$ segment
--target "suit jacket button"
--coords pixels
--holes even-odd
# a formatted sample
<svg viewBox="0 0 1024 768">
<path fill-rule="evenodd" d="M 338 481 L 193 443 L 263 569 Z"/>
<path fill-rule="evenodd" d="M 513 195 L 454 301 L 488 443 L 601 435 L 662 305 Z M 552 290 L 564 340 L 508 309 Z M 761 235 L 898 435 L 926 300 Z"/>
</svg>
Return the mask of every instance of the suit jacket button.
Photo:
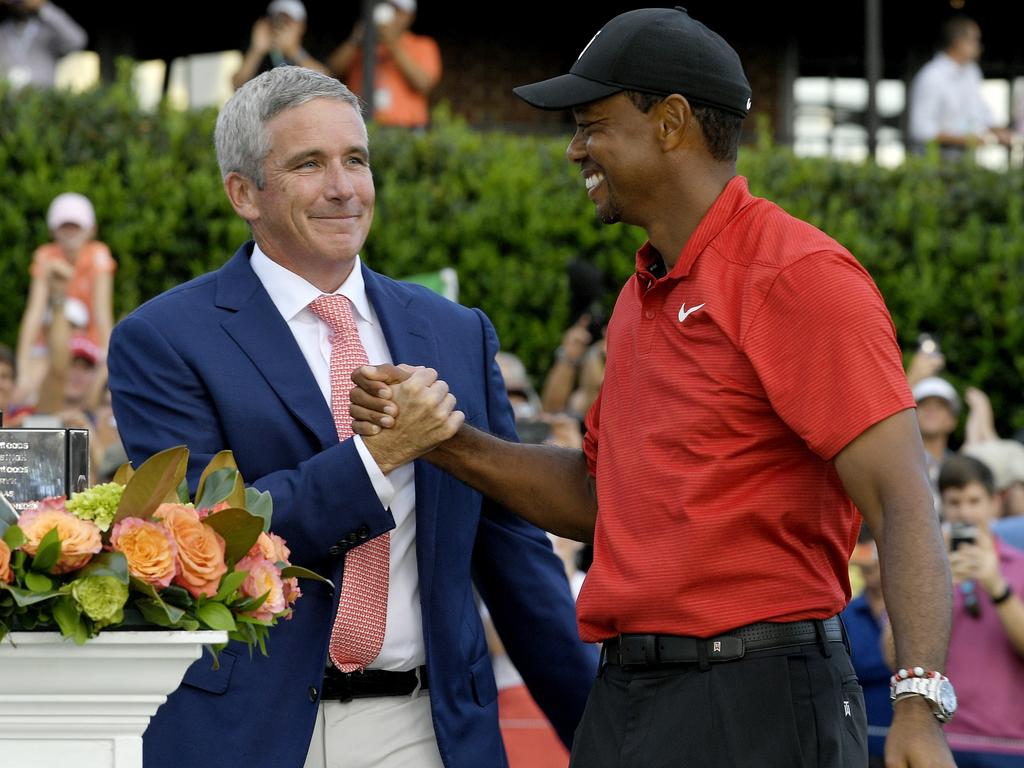
<svg viewBox="0 0 1024 768">
<path fill-rule="evenodd" d="M 334 556 L 338 556 L 342 551 L 340 546 L 336 545 L 332 545 L 327 550 L 329 555 Z"/>
<path fill-rule="evenodd" d="M 308 694 L 310 702 L 316 703 L 319 693 L 317 688 L 311 685 L 308 689 Z"/>
<path fill-rule="evenodd" d="M 346 540 L 350 543 L 355 543 L 358 539 L 356 532 L 351 532 L 347 535 Z"/>
<path fill-rule="evenodd" d="M 362 540 L 367 540 L 369 534 L 369 530 L 366 526 L 361 526 L 357 531 L 358 538 Z"/>
</svg>

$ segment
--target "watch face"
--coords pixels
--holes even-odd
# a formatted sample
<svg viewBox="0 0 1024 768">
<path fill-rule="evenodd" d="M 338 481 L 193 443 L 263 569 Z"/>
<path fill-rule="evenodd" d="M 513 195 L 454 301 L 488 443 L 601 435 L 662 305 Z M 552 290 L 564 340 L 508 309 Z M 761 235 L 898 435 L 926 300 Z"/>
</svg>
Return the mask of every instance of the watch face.
<svg viewBox="0 0 1024 768">
<path fill-rule="evenodd" d="M 943 680 L 940 684 L 938 691 L 938 703 L 947 715 L 951 717 L 955 713 L 957 706 L 957 698 L 952 685 L 948 680 Z"/>
</svg>

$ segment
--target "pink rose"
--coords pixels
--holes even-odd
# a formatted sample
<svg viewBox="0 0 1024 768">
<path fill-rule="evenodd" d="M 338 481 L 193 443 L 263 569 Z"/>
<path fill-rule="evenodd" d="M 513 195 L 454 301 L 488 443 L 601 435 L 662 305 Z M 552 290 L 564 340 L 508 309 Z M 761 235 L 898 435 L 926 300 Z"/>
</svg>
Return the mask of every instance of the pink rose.
<svg viewBox="0 0 1024 768">
<path fill-rule="evenodd" d="M 129 574 L 160 589 L 168 586 L 178 571 L 177 558 L 178 548 L 170 533 L 161 523 L 130 517 L 121 520 L 114 525 L 111 535 L 111 545 L 114 550 L 123 553 L 127 559 Z"/>
<path fill-rule="evenodd" d="M 197 509 L 197 515 L 201 521 L 203 520 L 211 514 L 230 508 L 230 504 L 226 500 L 217 503 L 208 508 L 205 507 Z"/>
<path fill-rule="evenodd" d="M 284 583 L 276 565 L 263 557 L 246 555 L 236 566 L 237 571 L 247 571 L 247 576 L 240 589 L 244 596 L 254 598 L 267 594 L 267 598 L 259 608 L 246 614 L 260 620 L 270 620 L 287 608 Z"/>
<path fill-rule="evenodd" d="M 247 557 L 261 557 L 275 564 L 279 562 L 289 563 L 290 551 L 281 537 L 276 534 L 261 532 L 257 540 L 247 554 Z"/>
<path fill-rule="evenodd" d="M 228 571 L 224 558 L 226 546 L 222 537 L 213 529 L 203 523 L 193 507 L 180 504 L 166 503 L 160 505 L 154 514 L 169 532 L 177 547 L 177 558 L 178 572 L 172 581 L 188 590 L 195 598 L 202 594 L 211 598 L 218 591 L 221 577 Z"/>
<path fill-rule="evenodd" d="M 15 577 L 10 567 L 10 561 L 12 552 L 6 542 L 0 539 L 0 582 L 7 583 L 11 583 Z"/>
<path fill-rule="evenodd" d="M 64 509 L 63 499 L 48 499 L 39 503 L 37 508 L 22 513 L 18 525 L 26 536 L 26 541 L 21 548 L 29 555 L 35 556 L 42 540 L 50 531 L 56 528 L 61 542 L 61 556 L 50 571 L 55 574 L 62 574 L 77 570 L 87 564 L 94 554 L 98 553 L 102 548 L 101 531 L 93 522 L 82 520 Z"/>
<path fill-rule="evenodd" d="M 294 604 L 302 595 L 297 577 L 291 577 L 284 580 L 284 594 L 287 607 L 287 612 L 284 617 L 286 621 L 291 619 L 294 611 Z"/>
</svg>

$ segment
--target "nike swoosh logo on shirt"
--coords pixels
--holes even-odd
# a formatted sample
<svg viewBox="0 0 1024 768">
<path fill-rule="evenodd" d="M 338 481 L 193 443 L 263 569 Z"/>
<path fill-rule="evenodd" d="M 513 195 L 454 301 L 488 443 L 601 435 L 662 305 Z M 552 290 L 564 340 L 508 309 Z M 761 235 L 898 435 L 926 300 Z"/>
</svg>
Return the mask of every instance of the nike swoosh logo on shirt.
<svg viewBox="0 0 1024 768">
<path fill-rule="evenodd" d="M 678 319 L 681 324 L 690 314 L 699 310 L 705 306 L 704 302 L 687 310 L 684 302 L 679 309 Z"/>
</svg>

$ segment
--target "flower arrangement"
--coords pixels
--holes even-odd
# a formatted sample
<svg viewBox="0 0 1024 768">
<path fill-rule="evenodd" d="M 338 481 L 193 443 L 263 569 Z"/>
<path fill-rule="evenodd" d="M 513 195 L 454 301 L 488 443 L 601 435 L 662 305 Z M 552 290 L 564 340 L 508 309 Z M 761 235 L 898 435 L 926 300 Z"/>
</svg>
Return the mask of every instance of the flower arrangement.
<svg viewBox="0 0 1024 768">
<path fill-rule="evenodd" d="M 228 630 L 229 637 L 266 652 L 266 635 L 277 621 L 290 619 L 300 594 L 299 577 L 329 582 L 318 574 L 289 563 L 290 552 L 284 540 L 270 531 L 272 503 L 269 493 L 245 487 L 230 450 L 215 455 L 202 474 L 193 504 L 185 478 L 189 452 L 181 445 L 156 454 L 134 472 L 128 464 L 119 469 L 112 482 L 87 489 L 69 498 L 45 499 L 19 517 L 9 505 L 0 506 L 0 641 L 11 630 L 57 629 L 80 645 L 104 629 L 148 626 L 186 630 Z"/>
</svg>

